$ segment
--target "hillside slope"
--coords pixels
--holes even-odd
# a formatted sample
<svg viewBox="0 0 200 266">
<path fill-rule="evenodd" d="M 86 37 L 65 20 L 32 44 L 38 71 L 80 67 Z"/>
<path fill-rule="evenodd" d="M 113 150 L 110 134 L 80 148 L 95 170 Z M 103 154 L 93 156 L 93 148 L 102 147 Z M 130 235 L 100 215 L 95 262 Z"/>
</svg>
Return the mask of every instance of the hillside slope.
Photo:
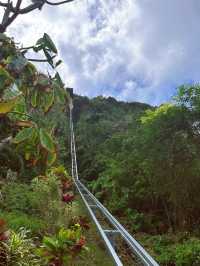
<svg viewBox="0 0 200 266">
<path fill-rule="evenodd" d="M 120 102 L 111 97 L 107 98 L 100 96 L 89 100 L 87 97 L 81 97 L 76 95 L 74 98 L 74 105 L 73 116 L 75 124 L 76 135 L 79 172 L 82 179 L 90 180 L 94 180 L 98 178 L 99 174 L 104 168 L 98 157 L 101 154 L 105 152 L 104 146 L 109 140 L 114 139 L 120 136 L 124 136 L 138 127 L 139 123 L 139 119 L 146 109 L 153 108 L 146 104 L 135 102 L 130 103 Z"/>
<path fill-rule="evenodd" d="M 175 101 L 171 103 L 164 104 L 157 108 L 141 103 L 126 103 L 117 101 L 113 98 L 104 98 L 100 96 L 92 99 L 74 95 L 74 109 L 73 113 L 77 150 L 79 177 L 86 182 L 90 189 L 127 228 L 132 234 L 136 234 L 137 237 L 161 265 L 169 266 L 174 265 L 183 266 L 200 265 L 199 255 L 200 251 L 199 229 L 200 197 L 198 191 L 200 184 L 200 151 L 199 122 L 200 115 L 199 106 L 199 86 L 193 87 L 181 87 Z"/>
</svg>

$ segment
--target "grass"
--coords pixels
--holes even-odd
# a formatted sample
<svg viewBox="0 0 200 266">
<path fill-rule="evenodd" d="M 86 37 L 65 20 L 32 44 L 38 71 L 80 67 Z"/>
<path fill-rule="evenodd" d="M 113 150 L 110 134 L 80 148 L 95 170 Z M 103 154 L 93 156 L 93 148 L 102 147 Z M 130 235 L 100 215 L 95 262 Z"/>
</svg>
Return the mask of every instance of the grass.
<svg viewBox="0 0 200 266">
<path fill-rule="evenodd" d="M 84 207 L 83 203 L 79 197 L 76 204 L 76 205 L 73 206 L 73 214 L 76 215 L 88 216 L 88 220 L 90 221 L 90 228 L 86 233 L 87 247 L 89 248 L 89 252 L 86 252 L 79 262 L 78 263 L 78 265 L 76 262 L 76 266 L 114 266 L 112 259 L 109 254 L 108 254 L 103 242 L 100 237 L 98 233 L 98 230 L 92 220 L 89 216 L 85 206 Z"/>
</svg>

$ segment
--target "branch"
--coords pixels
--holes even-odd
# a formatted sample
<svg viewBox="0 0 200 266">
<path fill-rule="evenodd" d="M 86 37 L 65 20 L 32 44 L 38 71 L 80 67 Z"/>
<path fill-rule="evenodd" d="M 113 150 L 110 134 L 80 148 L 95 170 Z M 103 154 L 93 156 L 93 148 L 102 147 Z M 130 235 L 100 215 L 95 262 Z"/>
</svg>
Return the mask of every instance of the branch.
<svg viewBox="0 0 200 266">
<path fill-rule="evenodd" d="M 48 62 L 48 60 L 46 59 L 39 59 L 27 58 L 28 61 L 37 62 Z M 57 56 L 55 55 L 50 58 L 53 59 Z"/>
<path fill-rule="evenodd" d="M 30 46 L 28 47 L 22 47 L 18 49 L 21 51 L 31 49 L 35 46 Z"/>
<path fill-rule="evenodd" d="M 18 12 L 21 5 L 22 1 L 22 0 L 17 0 L 16 9 Z"/>
<path fill-rule="evenodd" d="M 57 2 L 53 3 L 55 2 L 50 2 L 47 0 L 44 2 L 47 3 L 47 4 L 55 6 L 55 5 L 59 5 L 67 3 L 74 1 L 75 0 L 66 0 L 59 2 L 55 3 Z"/>
<path fill-rule="evenodd" d="M 7 26 L 11 24 L 15 19 L 18 15 L 18 12 L 20 8 L 22 1 L 23 0 L 18 0 L 15 8 L 16 10 L 16 11 L 12 16 L 7 19 L 7 23 L 6 21 L 5 23 Z M 10 9 L 8 5 L 7 10 L 8 8 L 9 12 L 11 11 L 9 9 Z M 10 1 L 9 4 L 11 7 L 12 5 L 13 4 L 10 5 Z"/>
<path fill-rule="evenodd" d="M 45 59 L 35 59 L 29 58 L 31 59 L 27 58 L 28 61 L 37 62 L 49 62 Z"/>
<path fill-rule="evenodd" d="M 39 1 L 36 3 L 30 5 L 24 8 L 19 10 L 18 13 L 19 14 L 26 14 L 36 9 L 41 9 L 45 2 L 42 0 L 40 1 Z M 15 13 L 15 10 L 14 11 Z"/>
<path fill-rule="evenodd" d="M 42 9 L 41 8 L 45 2 L 46 1 L 42 0 L 40 1 L 39 1 L 26 7 L 21 9 L 17 9 L 17 5 L 16 7 L 13 7 L 12 3 L 9 5 L 8 3 L 4 3 L 0 2 L 0 6 L 5 7 L 9 7 L 10 11 L 13 13 L 17 13 L 18 15 L 21 14 L 25 14 L 30 12 L 38 8 L 38 9 Z"/>
<path fill-rule="evenodd" d="M 8 6 L 5 10 L 2 21 L 2 24 L 6 23 L 6 22 L 9 18 L 10 13 L 10 9 L 9 6 L 11 6 L 10 1 L 10 0 L 8 2 Z"/>
<path fill-rule="evenodd" d="M 13 8 L 12 3 L 12 1 L 10 4 L 10 0 L 8 0 L 8 1 L 4 14 L 2 22 L 0 25 L 0 32 L 3 33 L 10 24 L 15 20 L 18 15 L 18 11 L 19 12 L 22 1 L 23 0 L 17 0 L 16 6 L 15 8 L 15 12 L 12 11 Z M 10 12 L 13 12 L 13 15 L 9 17 Z"/>
<path fill-rule="evenodd" d="M 4 3 L 0 1 L 0 6 L 3 7 L 8 7 L 9 4 L 8 3 Z"/>
<path fill-rule="evenodd" d="M 15 20 L 18 15 L 26 14 L 36 9 L 37 9 L 41 10 L 44 4 L 46 4 L 54 6 L 61 5 L 67 3 L 75 1 L 73 0 L 65 0 L 55 3 L 57 2 L 51 2 L 47 0 L 37 0 L 36 2 L 29 5 L 24 8 L 20 8 L 22 1 L 23 0 L 17 0 L 17 2 L 16 6 L 13 6 L 12 2 L 9 1 L 11 0 L 8 0 L 7 3 L 3 2 L 0 1 L 0 7 L 3 7 L 7 9 L 4 12 L 4 19 L 0 25 L 0 33 L 4 33 L 9 25 Z M 10 16 L 9 18 L 10 13 L 14 13 Z"/>
</svg>

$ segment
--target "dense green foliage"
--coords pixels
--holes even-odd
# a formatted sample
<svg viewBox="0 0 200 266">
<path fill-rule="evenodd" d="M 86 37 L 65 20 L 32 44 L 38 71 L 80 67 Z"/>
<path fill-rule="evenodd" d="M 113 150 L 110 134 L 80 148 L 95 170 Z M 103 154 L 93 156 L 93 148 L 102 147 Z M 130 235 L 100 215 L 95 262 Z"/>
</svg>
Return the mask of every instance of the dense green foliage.
<svg viewBox="0 0 200 266">
<path fill-rule="evenodd" d="M 47 76 L 37 71 L 35 67 L 25 56 L 27 49 L 32 49 L 36 52 L 44 52 L 47 61 L 54 69 L 58 64 L 53 60 L 58 52 L 48 34 L 40 38 L 34 46 L 24 49 L 17 46 L 12 39 L 0 33 L 0 44 L 1 48 L 0 55 L 0 264 L 12 266 L 29 266 L 33 265 L 50 266 L 63 266 L 75 263 L 85 246 L 86 241 L 83 235 L 83 229 L 78 222 L 73 223 L 72 204 L 75 198 L 71 179 L 64 167 L 60 165 L 63 161 L 64 146 L 63 138 L 58 139 L 57 135 L 66 130 L 66 124 L 63 120 L 66 115 L 64 111 L 70 98 L 58 73 Z M 58 123 L 57 116 L 62 117 L 62 126 Z"/>
<path fill-rule="evenodd" d="M 123 103 L 111 98 L 98 97 L 91 100 L 85 97 L 74 96 L 74 118 L 76 126 L 77 147 L 80 177 L 86 180 L 93 191 L 133 232 L 142 232 L 154 234 L 161 234 L 180 231 L 199 236 L 200 198 L 198 191 L 200 184 L 200 145 L 199 126 L 200 86 L 184 86 L 179 89 L 173 101 L 155 108 L 144 104 L 136 103 Z M 198 248 L 199 243 L 189 239 L 175 249 L 179 258 L 175 259 L 174 254 L 172 261 L 179 265 L 196 265 L 195 251 L 188 251 Z M 188 254 L 192 254 L 190 259 L 186 258 L 181 260 L 182 253 Z M 162 262 L 163 251 L 157 258 Z M 171 265 L 170 259 L 167 264 Z"/>
<path fill-rule="evenodd" d="M 114 98 L 104 98 L 100 96 L 90 100 L 86 97 L 74 96 L 74 110 L 73 114 L 76 132 L 78 165 L 81 178 L 87 182 L 91 189 L 128 228 L 132 232 L 137 233 L 139 239 L 162 265 L 195 266 L 200 265 L 200 229 L 200 197 L 198 192 L 200 185 L 200 85 L 180 87 L 172 103 L 164 104 L 158 107 L 153 107 L 146 104 L 117 102 Z M 90 227 L 85 217 L 73 215 L 75 197 L 72 182 L 66 170 L 60 164 L 70 165 L 69 154 L 70 148 L 66 149 L 69 144 L 69 125 L 66 119 L 66 105 L 70 98 L 58 73 L 51 76 L 40 73 L 26 57 L 27 49 L 31 49 L 36 53 L 43 52 L 47 62 L 55 69 L 60 62 L 56 63 L 54 59 L 57 53 L 55 46 L 47 34 L 38 40 L 35 45 L 28 48 L 19 48 L 12 39 L 0 33 L 0 212 L 0 261 L 7 265 L 34 265 L 63 266 L 75 263 L 84 264 L 81 255 L 86 250 L 84 233 Z"/>
<path fill-rule="evenodd" d="M 103 166 L 101 158 L 105 152 L 113 148 L 114 150 L 114 145 L 122 145 L 120 138 L 124 136 L 130 129 L 135 130 L 137 126 L 138 120 L 141 114 L 146 109 L 150 107 L 148 104 L 134 103 L 127 104 L 122 102 L 118 102 L 113 98 L 104 99 L 104 98 L 100 96 L 91 100 L 85 97 L 74 96 L 74 110 L 73 115 L 76 126 L 76 131 L 78 150 L 79 169 L 81 173 L 81 177 L 88 180 L 96 179 L 104 167 Z M 113 146 L 105 149 L 104 144 L 112 138 L 115 138 L 116 143 L 113 142 Z M 119 140 L 119 143 L 116 141 Z"/>
<path fill-rule="evenodd" d="M 101 257 L 106 255 L 104 250 L 95 244 L 97 240 L 93 230 L 90 234 L 89 247 L 98 254 L 95 259 L 89 254 L 86 244 L 88 244 L 85 234 L 89 232 L 90 226 L 83 212 L 79 210 L 79 202 L 76 198 L 72 180 L 67 171 L 62 165 L 70 166 L 69 157 L 70 148 L 67 150 L 69 131 L 67 120 L 67 108 L 70 97 L 59 75 L 55 69 L 61 61 L 55 62 L 57 51 L 50 37 L 46 34 L 37 41 L 35 45 L 27 48 L 19 48 L 15 41 L 4 34 L 0 34 L 0 44 L 1 48 L 0 55 L 0 265 L 11 266 L 32 266 L 36 265 L 47 266 L 88 265 L 102 265 Z M 43 52 L 46 59 L 53 69 L 53 76 L 48 75 L 38 72 L 35 66 L 25 56 L 30 48 L 36 53 Z M 105 258 L 105 265 L 112 265 L 109 258 Z"/>
<path fill-rule="evenodd" d="M 160 265 L 165 265 L 188 266 L 198 266 L 200 262 L 200 242 L 199 238 L 195 237 L 190 237 L 188 233 L 179 233 L 175 235 L 170 234 L 164 235 L 157 235 L 153 236 L 145 235 L 138 235 L 138 237 L 145 247 L 149 249 L 149 250 L 155 258 L 159 261 Z"/>
<path fill-rule="evenodd" d="M 68 124 L 66 118 L 68 104 L 71 99 L 69 94 L 56 69 L 63 62 L 56 59 L 58 51 L 50 36 L 46 33 L 33 45 L 25 48 L 3 33 L 19 14 L 21 12 L 26 13 L 42 7 L 44 3 L 32 3 L 24 9 L 20 9 L 21 1 L 17 2 L 15 12 L 11 3 L 0 4 L 6 9 L 3 18 L 4 26 L 0 24 L 0 132 L 0 266 L 32 266 L 36 265 L 47 266 L 88 265 L 104 265 L 101 260 L 103 256 L 106 265 L 112 265 L 109 258 L 105 258 L 105 252 L 96 243 L 94 233 L 90 233 L 90 246 L 97 256 L 93 258 L 86 252 L 82 255 L 83 251 L 88 251 L 85 235 L 86 231 L 90 229 L 89 223 L 83 212 L 78 210 L 79 203 L 76 198 L 72 180 L 62 164 L 69 164 L 69 150 L 66 150 Z M 39 72 L 31 62 L 47 62 L 53 69 L 46 74 Z M 63 4 L 63 2 L 54 3 L 47 2 L 51 5 Z M 28 59 L 30 50 L 32 59 Z M 11 12 L 15 13 L 10 16 Z"/>
</svg>

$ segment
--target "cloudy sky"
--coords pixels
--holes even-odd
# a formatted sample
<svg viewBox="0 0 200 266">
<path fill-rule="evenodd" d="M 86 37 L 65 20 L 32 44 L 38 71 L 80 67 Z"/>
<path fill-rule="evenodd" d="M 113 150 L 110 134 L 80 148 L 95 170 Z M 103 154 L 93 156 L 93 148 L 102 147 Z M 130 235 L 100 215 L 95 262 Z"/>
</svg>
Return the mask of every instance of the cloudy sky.
<svg viewBox="0 0 200 266">
<path fill-rule="evenodd" d="M 58 7 L 45 7 L 41 12 L 35 11 L 18 19 L 9 29 L 9 34 L 15 36 L 16 41 L 21 42 L 25 45 L 33 44 L 45 31 L 52 37 L 59 50 L 59 55 L 63 60 L 63 64 L 58 68 L 67 86 L 73 87 L 76 93 L 92 97 L 98 95 L 113 96 L 121 100 L 147 102 L 153 104 L 159 104 L 169 99 L 176 92 L 176 87 L 184 83 L 199 82 L 200 76 L 200 0 L 75 0 L 74 2 Z"/>
</svg>

